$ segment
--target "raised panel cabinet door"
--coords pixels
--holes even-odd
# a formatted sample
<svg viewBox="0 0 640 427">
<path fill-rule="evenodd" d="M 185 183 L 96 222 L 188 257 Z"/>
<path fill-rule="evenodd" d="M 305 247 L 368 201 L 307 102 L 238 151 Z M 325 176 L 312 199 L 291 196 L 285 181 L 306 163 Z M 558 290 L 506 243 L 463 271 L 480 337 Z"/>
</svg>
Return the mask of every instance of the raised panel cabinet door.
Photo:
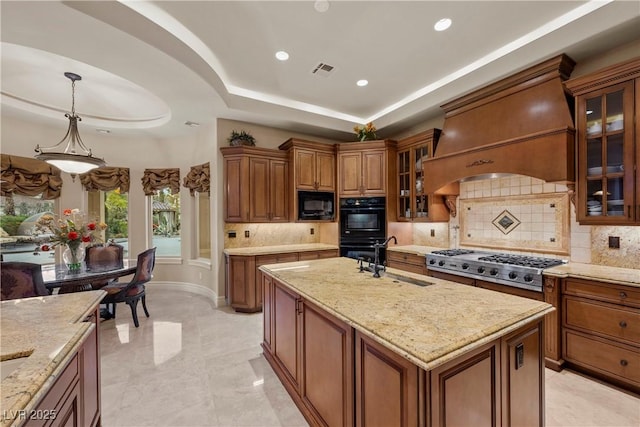
<svg viewBox="0 0 640 427">
<path fill-rule="evenodd" d="M 289 190 L 289 183 L 288 162 L 272 160 L 270 163 L 270 169 L 269 186 L 268 188 L 270 201 L 269 202 L 269 221 L 287 222 L 289 218 L 289 205 L 288 200 Z"/>
<path fill-rule="evenodd" d="M 517 331 L 507 337 L 503 338 L 502 355 L 503 378 L 502 385 L 502 424 L 506 426 L 544 426 L 544 376 L 542 330 L 541 322 L 533 326 L 529 326 L 523 330 Z"/>
<path fill-rule="evenodd" d="M 246 158 L 240 157 L 233 157 L 231 158 L 225 158 L 224 162 L 225 174 L 224 180 L 225 184 L 225 196 L 224 200 L 225 212 L 225 221 L 230 222 L 243 222 L 248 221 L 249 217 L 248 190 L 246 187 L 246 180 L 245 175 L 248 174 Z"/>
<path fill-rule="evenodd" d="M 237 311 L 249 311 L 254 310 L 256 306 L 255 285 L 255 257 L 249 256 L 232 256 L 228 256 L 228 282 L 229 296 L 228 294 L 229 304 Z"/>
<path fill-rule="evenodd" d="M 362 152 L 363 162 L 363 184 L 365 195 L 386 195 L 386 155 L 384 151 L 372 151 L 374 150 Z"/>
<path fill-rule="evenodd" d="M 304 302 L 302 306 L 303 314 L 302 354 L 303 360 L 303 369 L 301 395 L 304 402 L 320 425 L 335 426 L 353 426 L 353 328 L 311 304 Z"/>
<path fill-rule="evenodd" d="M 430 384 L 431 406 L 431 425 L 435 427 L 454 426 L 496 426 L 500 424 L 500 371 L 499 367 L 500 351 L 500 343 L 496 341 L 434 369 L 431 373 Z"/>
<path fill-rule="evenodd" d="M 295 184 L 297 189 L 308 190 L 315 190 L 316 178 L 316 153 L 313 151 L 297 149 L 296 151 L 295 164 Z"/>
<path fill-rule="evenodd" d="M 268 222 L 270 210 L 270 195 L 269 191 L 270 181 L 270 163 L 269 159 L 251 157 L 249 161 L 250 193 L 250 199 L 249 220 L 252 222 Z"/>
<path fill-rule="evenodd" d="M 322 191 L 335 192 L 336 165 L 335 155 L 331 153 L 316 152 L 316 180 L 318 185 L 317 190 Z"/>
<path fill-rule="evenodd" d="M 300 387 L 300 350 L 299 341 L 301 324 L 300 309 L 299 311 L 300 296 L 289 290 L 274 279 L 273 284 L 273 338 L 273 351 L 276 362 L 282 369 L 285 375 L 294 388 L 299 391 Z"/>
<path fill-rule="evenodd" d="M 355 346 L 356 392 L 356 425 L 360 427 L 379 426 L 418 426 L 419 374 L 419 367 L 358 332 L 356 332 Z"/>
<path fill-rule="evenodd" d="M 361 195 L 363 190 L 362 183 L 362 156 L 360 152 L 350 153 L 341 153 L 338 155 L 339 167 L 339 183 L 338 181 L 339 189 L 338 191 L 341 196 L 357 196 Z"/>
</svg>

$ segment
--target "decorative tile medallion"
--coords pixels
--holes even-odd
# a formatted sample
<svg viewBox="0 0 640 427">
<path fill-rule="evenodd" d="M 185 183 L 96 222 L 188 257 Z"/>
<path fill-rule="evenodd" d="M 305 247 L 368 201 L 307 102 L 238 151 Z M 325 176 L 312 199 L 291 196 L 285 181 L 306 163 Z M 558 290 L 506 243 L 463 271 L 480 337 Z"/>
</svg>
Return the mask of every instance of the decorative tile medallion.
<svg viewBox="0 0 640 427">
<path fill-rule="evenodd" d="M 507 210 L 503 210 L 491 223 L 497 228 L 504 234 L 508 234 L 516 228 L 521 222 Z"/>
</svg>

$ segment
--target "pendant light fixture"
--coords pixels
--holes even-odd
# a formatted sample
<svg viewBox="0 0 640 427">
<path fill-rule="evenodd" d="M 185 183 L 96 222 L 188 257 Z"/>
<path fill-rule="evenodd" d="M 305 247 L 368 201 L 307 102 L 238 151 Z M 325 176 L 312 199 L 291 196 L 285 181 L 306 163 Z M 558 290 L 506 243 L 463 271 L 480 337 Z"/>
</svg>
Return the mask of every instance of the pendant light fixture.
<svg viewBox="0 0 640 427">
<path fill-rule="evenodd" d="M 66 134 L 60 142 L 54 146 L 50 147 L 40 147 L 38 144 L 35 149 L 37 159 L 42 160 L 70 174 L 74 179 L 76 174 L 80 174 L 85 173 L 92 169 L 107 165 L 104 159 L 94 157 L 90 149 L 87 148 L 82 141 L 78 131 L 77 122 L 82 120 L 75 112 L 75 83 L 83 78 L 80 75 L 66 71 L 63 75 L 72 81 L 72 106 L 71 113 L 64 114 L 69 120 L 69 126 Z"/>
</svg>

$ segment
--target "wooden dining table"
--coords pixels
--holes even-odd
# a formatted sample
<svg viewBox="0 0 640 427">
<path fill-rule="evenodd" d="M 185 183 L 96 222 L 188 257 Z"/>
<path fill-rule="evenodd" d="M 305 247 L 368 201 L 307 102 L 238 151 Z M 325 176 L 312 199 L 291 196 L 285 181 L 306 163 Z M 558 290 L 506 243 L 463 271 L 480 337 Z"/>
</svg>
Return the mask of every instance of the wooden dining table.
<svg viewBox="0 0 640 427">
<path fill-rule="evenodd" d="M 91 283 L 100 281 L 109 280 L 130 275 L 135 273 L 137 265 L 137 259 L 124 259 L 122 265 L 118 266 L 109 265 L 101 266 L 93 266 L 89 267 L 84 263 L 79 271 L 69 271 L 65 264 L 43 265 L 42 270 L 43 281 L 48 290 L 52 293 L 57 289 L 59 293 L 78 292 L 80 291 L 91 290 Z"/>
</svg>

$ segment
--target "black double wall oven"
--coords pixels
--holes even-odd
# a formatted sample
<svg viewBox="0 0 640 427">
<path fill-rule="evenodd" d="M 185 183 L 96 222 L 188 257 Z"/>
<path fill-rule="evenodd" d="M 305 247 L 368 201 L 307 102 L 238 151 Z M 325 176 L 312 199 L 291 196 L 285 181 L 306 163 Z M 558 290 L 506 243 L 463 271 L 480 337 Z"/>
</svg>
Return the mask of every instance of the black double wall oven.
<svg viewBox="0 0 640 427">
<path fill-rule="evenodd" d="M 375 242 L 383 243 L 386 237 L 385 197 L 365 197 L 361 198 L 340 198 L 340 256 L 358 259 L 360 257 L 368 261 L 374 261 L 374 246 Z M 381 247 L 379 256 L 381 262 L 385 260 L 385 251 Z"/>
</svg>

